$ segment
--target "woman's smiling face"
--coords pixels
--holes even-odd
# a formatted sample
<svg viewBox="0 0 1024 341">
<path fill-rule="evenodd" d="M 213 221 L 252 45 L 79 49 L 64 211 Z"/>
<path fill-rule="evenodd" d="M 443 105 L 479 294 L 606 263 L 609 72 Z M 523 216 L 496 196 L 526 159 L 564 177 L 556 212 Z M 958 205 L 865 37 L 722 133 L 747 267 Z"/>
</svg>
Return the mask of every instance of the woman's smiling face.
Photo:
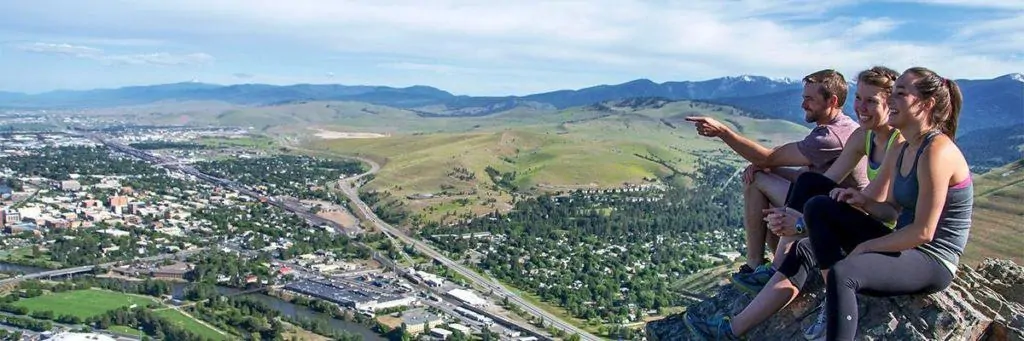
<svg viewBox="0 0 1024 341">
<path fill-rule="evenodd" d="M 889 103 L 891 110 L 888 120 L 889 125 L 899 129 L 903 129 L 908 126 L 922 119 L 926 115 L 920 115 L 924 109 L 924 102 L 914 84 L 918 77 L 912 74 L 905 73 L 896 80 L 893 92 L 889 99 Z"/>
<path fill-rule="evenodd" d="M 888 101 L 890 96 L 889 91 L 884 88 L 867 84 L 858 84 L 855 96 L 854 108 L 861 126 L 867 129 L 873 129 L 888 123 L 890 112 L 890 107 Z"/>
</svg>

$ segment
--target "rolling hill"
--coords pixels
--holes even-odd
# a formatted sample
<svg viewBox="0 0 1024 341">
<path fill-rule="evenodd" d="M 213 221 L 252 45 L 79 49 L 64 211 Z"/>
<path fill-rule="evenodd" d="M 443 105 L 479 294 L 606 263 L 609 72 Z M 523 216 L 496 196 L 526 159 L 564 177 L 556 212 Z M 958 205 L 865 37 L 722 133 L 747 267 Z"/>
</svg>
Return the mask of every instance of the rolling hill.
<svg viewBox="0 0 1024 341">
<path fill-rule="evenodd" d="M 487 97 L 459 96 L 428 86 L 395 87 L 299 84 L 285 86 L 246 84 L 225 86 L 199 83 L 184 83 L 79 91 L 56 91 L 33 95 L 10 93 L 0 93 L 0 108 L 90 108 L 148 104 L 157 102 L 204 101 L 219 101 L 235 105 L 260 106 L 319 101 L 338 101 L 361 102 L 409 110 L 422 117 L 487 116 L 521 108 L 540 111 L 552 111 L 601 102 L 641 97 L 661 97 L 672 100 L 700 100 L 737 107 L 760 118 L 776 118 L 804 124 L 800 107 L 802 82 L 787 79 L 775 80 L 764 77 L 747 75 L 707 80 L 657 83 L 644 79 L 613 85 L 601 85 L 575 90 L 564 90 L 521 96 Z M 984 128 L 1024 123 L 1024 75 L 1009 74 L 989 80 L 959 80 L 965 95 L 965 103 L 961 126 L 963 132 Z M 852 115 L 852 97 L 847 102 L 847 113 Z"/>
<path fill-rule="evenodd" d="M 720 151 L 728 148 L 717 140 L 699 137 L 683 117 L 697 114 L 714 116 L 768 145 L 777 145 L 803 136 L 809 129 L 789 122 L 774 120 L 758 120 L 742 116 L 736 109 L 695 102 L 648 98 L 606 102 L 540 115 L 523 112 L 508 112 L 485 118 L 423 118 L 409 112 L 392 112 L 386 122 L 403 127 L 394 129 L 397 133 L 389 137 L 369 139 L 330 139 L 308 138 L 302 142 L 311 148 L 370 157 L 384 164 L 381 172 L 364 189 L 371 191 L 387 191 L 406 202 L 411 209 L 435 219 L 451 213 L 483 213 L 506 208 L 509 190 L 527 194 L 582 188 L 608 188 L 666 178 L 685 183 L 696 158 L 712 158 L 733 164 L 740 164 L 735 154 Z M 343 126 L 329 126 L 322 129 L 354 131 L 379 128 L 380 120 L 350 120 Z M 412 127 L 424 128 L 428 125 L 440 129 L 432 133 L 408 133 Z M 430 199 L 406 199 L 424 193 L 434 194 Z M 461 204 L 453 204 L 460 199 L 467 199 Z"/>
</svg>

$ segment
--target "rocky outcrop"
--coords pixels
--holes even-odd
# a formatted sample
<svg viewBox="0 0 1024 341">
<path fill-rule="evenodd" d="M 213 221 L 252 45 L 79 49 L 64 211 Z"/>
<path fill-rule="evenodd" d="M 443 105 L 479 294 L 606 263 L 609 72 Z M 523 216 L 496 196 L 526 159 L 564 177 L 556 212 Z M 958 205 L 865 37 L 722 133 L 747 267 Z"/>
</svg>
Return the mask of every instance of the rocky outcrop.
<svg viewBox="0 0 1024 341">
<path fill-rule="evenodd" d="M 975 270 L 961 264 L 956 279 L 950 288 L 935 294 L 880 298 L 861 295 L 858 300 L 860 314 L 858 340 L 1024 340 L 1024 267 L 1011 261 L 987 259 Z M 818 304 L 823 297 L 820 277 L 809 283 L 804 293 L 783 310 L 744 336 L 747 340 L 803 340 L 802 331 L 815 320 Z M 753 298 L 728 285 L 720 288 L 713 298 L 687 308 L 706 317 L 718 313 L 733 315 L 739 313 Z M 693 340 L 683 321 L 682 313 L 646 324 L 646 334 L 649 341 Z"/>
</svg>

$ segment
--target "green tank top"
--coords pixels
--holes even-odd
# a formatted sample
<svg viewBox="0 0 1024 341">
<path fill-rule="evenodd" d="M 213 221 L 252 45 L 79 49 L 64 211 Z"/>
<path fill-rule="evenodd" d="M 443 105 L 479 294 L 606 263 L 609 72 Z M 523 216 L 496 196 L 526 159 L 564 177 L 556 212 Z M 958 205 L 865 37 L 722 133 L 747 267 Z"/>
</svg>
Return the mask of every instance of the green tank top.
<svg viewBox="0 0 1024 341">
<path fill-rule="evenodd" d="M 867 160 L 867 176 L 870 182 L 876 178 L 882 162 L 874 162 L 871 158 L 872 152 L 871 148 L 873 144 L 873 131 L 867 130 L 865 141 L 865 149 Z M 901 132 L 897 129 L 892 134 L 886 146 L 886 151 L 888 151 Z"/>
</svg>

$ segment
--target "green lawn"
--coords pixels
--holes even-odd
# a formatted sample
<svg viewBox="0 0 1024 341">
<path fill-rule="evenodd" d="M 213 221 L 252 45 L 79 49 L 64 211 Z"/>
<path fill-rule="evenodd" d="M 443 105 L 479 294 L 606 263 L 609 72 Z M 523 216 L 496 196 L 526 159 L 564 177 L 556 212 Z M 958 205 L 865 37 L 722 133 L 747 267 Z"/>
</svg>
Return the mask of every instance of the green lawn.
<svg viewBox="0 0 1024 341">
<path fill-rule="evenodd" d="M 136 304 L 142 306 L 149 306 L 157 304 L 154 299 L 103 290 L 89 289 L 91 290 L 78 290 L 47 294 L 40 296 L 16 301 L 15 305 L 25 307 L 34 312 L 39 311 L 51 311 L 57 316 L 65 314 L 73 315 L 83 319 L 99 315 L 111 310 Z"/>
<path fill-rule="evenodd" d="M 166 309 L 155 312 L 157 315 L 170 321 L 177 326 L 188 330 L 199 335 L 199 336 L 216 340 L 230 340 L 231 338 L 227 337 L 187 316 L 177 310 L 171 309 Z"/>
</svg>

